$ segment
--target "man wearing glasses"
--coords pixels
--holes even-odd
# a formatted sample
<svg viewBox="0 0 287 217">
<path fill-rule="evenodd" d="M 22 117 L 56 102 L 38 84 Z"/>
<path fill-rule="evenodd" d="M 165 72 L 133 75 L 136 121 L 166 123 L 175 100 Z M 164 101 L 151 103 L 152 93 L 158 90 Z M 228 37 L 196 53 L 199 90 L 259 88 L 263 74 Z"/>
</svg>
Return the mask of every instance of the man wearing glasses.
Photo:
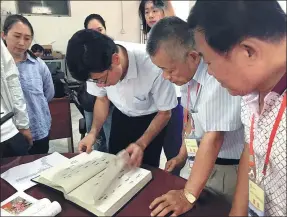
<svg viewBox="0 0 287 217">
<path fill-rule="evenodd" d="M 171 116 L 171 110 L 177 106 L 177 99 L 174 86 L 169 81 L 165 80 L 161 73 L 163 71 L 153 64 L 145 50 L 145 45 L 119 42 L 117 44 L 109 37 L 92 30 L 81 30 L 74 34 L 69 41 L 67 49 L 67 64 L 71 73 L 75 79 L 83 81 L 88 80 L 87 90 L 91 94 L 98 96 L 94 108 L 94 114 L 92 128 L 90 132 L 79 144 L 79 151 L 91 152 L 95 139 L 108 115 L 110 100 L 115 106 L 113 113 L 111 131 L 109 145 L 110 153 L 115 154 L 125 148 L 131 156 L 130 165 L 134 166 L 138 166 L 142 163 L 158 167 L 165 133 L 165 128 Z"/>
</svg>

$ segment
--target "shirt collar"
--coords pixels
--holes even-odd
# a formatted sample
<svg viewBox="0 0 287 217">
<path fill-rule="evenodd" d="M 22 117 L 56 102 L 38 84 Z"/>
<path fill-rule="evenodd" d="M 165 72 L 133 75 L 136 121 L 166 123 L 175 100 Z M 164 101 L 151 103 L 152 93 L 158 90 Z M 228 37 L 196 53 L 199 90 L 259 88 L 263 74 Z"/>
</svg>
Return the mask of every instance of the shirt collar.
<svg viewBox="0 0 287 217">
<path fill-rule="evenodd" d="M 203 59 L 201 59 L 195 74 L 193 77 L 193 81 L 194 80 L 202 85 L 204 85 L 204 84 L 206 80 L 206 76 L 208 73 L 208 69 L 207 64 L 204 63 Z"/>
<path fill-rule="evenodd" d="M 287 73 L 286 72 L 277 84 L 276 84 L 272 90 L 272 92 L 275 92 L 281 95 L 286 89 L 287 86 L 286 81 L 287 77 Z"/>
<path fill-rule="evenodd" d="M 136 61 L 134 54 L 130 50 L 129 51 L 127 47 L 122 45 L 119 42 L 118 45 L 122 46 L 127 50 L 128 60 L 129 61 L 128 70 L 126 75 L 124 79 L 122 80 L 127 80 L 137 78 L 137 74 L 138 74 L 137 70 Z"/>
<path fill-rule="evenodd" d="M 29 62 L 35 63 L 36 61 L 36 59 L 32 57 L 31 56 L 30 54 L 26 52 L 26 59 L 23 61 L 21 62 L 31 61 Z"/>
</svg>

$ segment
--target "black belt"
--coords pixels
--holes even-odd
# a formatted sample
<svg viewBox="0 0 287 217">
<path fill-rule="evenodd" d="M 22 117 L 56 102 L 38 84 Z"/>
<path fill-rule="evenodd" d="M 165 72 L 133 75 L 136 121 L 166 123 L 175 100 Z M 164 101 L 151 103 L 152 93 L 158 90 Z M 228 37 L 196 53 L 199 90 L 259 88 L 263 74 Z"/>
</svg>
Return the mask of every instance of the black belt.
<svg viewBox="0 0 287 217">
<path fill-rule="evenodd" d="M 229 159 L 217 158 L 215 164 L 220 165 L 239 165 L 239 161 L 241 160 L 237 159 Z"/>
</svg>

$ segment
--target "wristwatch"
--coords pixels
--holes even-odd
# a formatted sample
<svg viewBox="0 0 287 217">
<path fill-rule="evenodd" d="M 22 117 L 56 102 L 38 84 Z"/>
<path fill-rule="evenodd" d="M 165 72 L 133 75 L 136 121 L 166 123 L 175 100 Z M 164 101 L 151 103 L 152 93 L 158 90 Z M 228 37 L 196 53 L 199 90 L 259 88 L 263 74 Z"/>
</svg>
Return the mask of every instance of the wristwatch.
<svg viewBox="0 0 287 217">
<path fill-rule="evenodd" d="M 197 199 L 195 196 L 186 189 L 184 189 L 184 194 L 186 198 L 191 204 L 195 203 L 195 202 Z"/>
</svg>

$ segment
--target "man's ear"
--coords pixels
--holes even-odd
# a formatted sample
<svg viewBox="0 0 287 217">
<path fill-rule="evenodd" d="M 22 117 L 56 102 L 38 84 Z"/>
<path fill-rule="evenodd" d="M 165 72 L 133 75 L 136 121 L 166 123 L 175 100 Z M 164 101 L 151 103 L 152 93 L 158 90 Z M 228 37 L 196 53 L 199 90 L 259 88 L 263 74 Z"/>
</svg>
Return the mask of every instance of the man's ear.
<svg viewBox="0 0 287 217">
<path fill-rule="evenodd" d="M 194 51 L 192 51 L 188 53 L 188 57 L 189 61 L 190 61 L 194 64 L 198 65 L 200 62 L 201 58 L 198 52 L 193 50 Z"/>
<path fill-rule="evenodd" d="M 112 56 L 112 64 L 119 65 L 120 63 L 120 58 L 118 53 L 114 53 Z"/>
<path fill-rule="evenodd" d="M 254 39 L 246 39 L 241 42 L 239 46 L 240 50 L 240 54 L 241 53 L 243 54 L 245 58 L 252 61 L 258 59 L 258 58 L 260 55 L 260 42 L 258 40 Z"/>
<path fill-rule="evenodd" d="M 3 31 L 1 33 L 1 38 L 4 40 L 6 40 L 6 37 Z"/>
</svg>

